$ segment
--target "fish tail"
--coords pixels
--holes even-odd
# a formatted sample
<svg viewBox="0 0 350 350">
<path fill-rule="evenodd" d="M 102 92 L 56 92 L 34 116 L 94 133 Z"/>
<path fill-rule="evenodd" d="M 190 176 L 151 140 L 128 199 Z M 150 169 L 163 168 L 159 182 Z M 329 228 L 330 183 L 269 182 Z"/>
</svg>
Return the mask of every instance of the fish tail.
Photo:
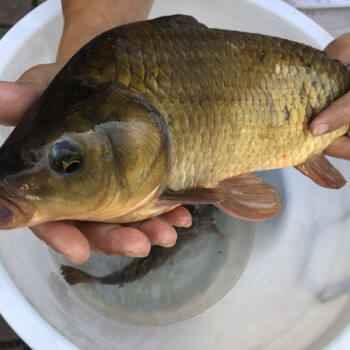
<svg viewBox="0 0 350 350">
<path fill-rule="evenodd" d="M 73 267 L 65 265 L 61 265 L 60 269 L 62 274 L 64 278 L 70 285 L 74 285 L 80 283 L 91 283 L 95 281 L 95 277 L 91 275 Z"/>
</svg>

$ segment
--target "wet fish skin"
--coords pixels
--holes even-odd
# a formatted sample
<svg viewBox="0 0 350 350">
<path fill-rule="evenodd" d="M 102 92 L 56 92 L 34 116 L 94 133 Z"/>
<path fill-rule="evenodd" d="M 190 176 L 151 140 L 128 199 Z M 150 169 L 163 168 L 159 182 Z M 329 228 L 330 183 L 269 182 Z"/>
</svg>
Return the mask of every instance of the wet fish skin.
<svg viewBox="0 0 350 350">
<path fill-rule="evenodd" d="M 74 267 L 66 265 L 61 265 L 60 270 L 64 278 L 69 284 L 73 285 L 81 283 L 99 283 L 109 285 L 118 285 L 121 287 L 127 284 L 141 279 L 147 275 L 151 271 L 159 269 L 170 259 L 176 257 L 177 253 L 185 246 L 193 243 L 197 241 L 200 236 L 202 240 L 209 235 L 214 234 L 220 234 L 215 222 L 214 215 L 216 208 L 212 206 L 201 207 L 187 206 L 192 215 L 193 221 L 191 228 L 176 228 L 178 236 L 177 242 L 173 247 L 167 248 L 159 246 L 152 246 L 150 253 L 147 257 L 141 258 L 135 258 L 126 266 L 119 270 L 103 276 L 94 276 Z"/>
<path fill-rule="evenodd" d="M 174 247 L 168 248 L 157 246 L 152 247 L 148 257 L 137 259 L 133 259 L 132 262 L 122 269 L 103 276 L 99 276 L 91 275 L 79 269 L 66 265 L 61 265 L 61 273 L 67 282 L 72 285 L 80 283 L 99 283 L 109 285 L 118 285 L 121 287 L 124 285 L 141 279 L 151 271 L 161 268 L 165 262 L 175 255 L 183 245 L 182 238 L 184 234 L 179 234 L 179 242 Z M 184 237 L 186 242 L 187 242 L 186 238 Z"/>
<path fill-rule="evenodd" d="M 122 26 L 102 34 L 83 47 L 58 74 L 43 95 L 38 116 L 33 120 L 21 123 L 0 150 L 0 205 L 15 212 L 12 219 L 0 218 L 1 228 L 11 228 L 54 220 L 69 219 L 109 222 L 127 222 L 141 220 L 169 210 L 182 203 L 215 203 L 229 213 L 250 220 L 266 219 L 279 213 L 281 199 L 275 190 L 247 172 L 306 164 L 310 158 L 318 165 L 310 172 L 309 166 L 300 167 L 304 173 L 315 179 L 314 172 L 328 174 L 331 165 L 314 159 L 335 139 L 347 131 L 347 126 L 320 137 L 313 137 L 308 129 L 311 120 L 322 110 L 350 89 L 350 79 L 345 67 L 338 62 L 330 60 L 323 52 L 302 44 L 262 35 L 210 29 L 188 16 L 171 16 Z M 54 169 L 57 159 L 52 160 L 53 149 L 61 146 L 65 152 L 59 169 Z M 326 181 L 325 186 L 337 188 L 345 183 L 340 173 L 335 171 L 331 177 L 334 181 L 331 185 Z M 238 190 L 240 199 L 236 200 Z"/>
<path fill-rule="evenodd" d="M 344 66 L 328 58 L 323 52 L 302 44 L 286 40 L 262 35 L 210 29 L 188 17 L 176 16 L 171 19 L 167 18 L 142 23 L 129 32 L 127 27 L 117 29 L 119 35 L 106 34 L 105 39 L 112 44 L 111 52 L 115 60 L 116 76 L 119 85 L 152 103 L 160 112 L 170 131 L 173 153 L 172 166 L 168 187 L 176 191 L 191 187 L 214 187 L 224 179 L 251 171 L 293 166 L 302 163 L 309 157 L 323 150 L 332 140 L 346 131 L 348 126 L 318 138 L 313 138 L 308 129 L 309 123 L 317 114 L 349 89 L 349 75 Z"/>
</svg>

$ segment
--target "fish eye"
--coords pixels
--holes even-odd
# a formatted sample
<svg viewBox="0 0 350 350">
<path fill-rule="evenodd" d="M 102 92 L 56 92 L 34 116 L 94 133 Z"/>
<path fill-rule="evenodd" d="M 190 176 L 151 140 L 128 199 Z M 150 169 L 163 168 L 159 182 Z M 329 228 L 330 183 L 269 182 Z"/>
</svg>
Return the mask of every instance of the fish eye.
<svg viewBox="0 0 350 350">
<path fill-rule="evenodd" d="M 79 172 L 82 167 L 83 163 L 83 152 L 79 144 L 71 140 L 63 140 L 58 142 L 52 147 L 49 158 L 51 168 L 56 172 L 60 174 L 67 175 L 73 175 Z"/>
</svg>

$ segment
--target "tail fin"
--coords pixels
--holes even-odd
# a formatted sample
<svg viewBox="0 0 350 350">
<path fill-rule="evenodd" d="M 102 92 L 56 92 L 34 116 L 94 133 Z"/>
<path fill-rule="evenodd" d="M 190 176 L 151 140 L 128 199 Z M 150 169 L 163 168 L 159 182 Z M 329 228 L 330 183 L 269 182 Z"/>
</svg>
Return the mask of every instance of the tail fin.
<svg viewBox="0 0 350 350">
<path fill-rule="evenodd" d="M 60 269 L 62 274 L 64 278 L 70 285 L 74 285 L 80 283 L 90 283 L 94 282 L 94 277 L 80 270 L 70 266 L 65 265 L 61 265 Z"/>
</svg>

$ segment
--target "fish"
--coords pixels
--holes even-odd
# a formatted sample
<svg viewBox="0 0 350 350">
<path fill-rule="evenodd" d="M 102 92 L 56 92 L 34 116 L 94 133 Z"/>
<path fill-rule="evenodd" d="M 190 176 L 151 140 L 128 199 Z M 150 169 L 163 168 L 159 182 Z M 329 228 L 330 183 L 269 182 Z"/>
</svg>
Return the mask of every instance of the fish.
<svg viewBox="0 0 350 350">
<path fill-rule="evenodd" d="M 164 264 L 172 258 L 174 259 L 184 246 L 195 243 L 199 238 L 204 239 L 209 235 L 216 234 L 221 236 L 214 217 L 215 212 L 217 209 L 213 206 L 186 206 L 192 215 L 193 221 L 191 228 L 176 228 L 178 236 L 177 242 L 173 247 L 167 248 L 159 246 L 152 246 L 149 255 L 143 258 L 135 258 L 128 264 L 124 267 L 116 271 L 104 276 L 96 276 L 92 275 L 72 266 L 62 264 L 60 268 L 61 273 L 66 281 L 71 285 L 75 285 L 81 283 L 97 283 L 109 285 L 117 285 L 121 288 L 126 284 L 142 279 L 152 271 L 162 268 Z"/>
<path fill-rule="evenodd" d="M 314 137 L 309 130 L 310 121 L 350 89 L 349 73 L 341 63 L 327 57 L 324 52 L 303 44 L 272 36 L 209 28 L 190 16 L 174 15 L 123 25 L 97 36 L 74 55 L 52 81 L 42 96 L 38 113 L 33 117 L 24 118 L 0 148 L 0 229 L 10 229 L 58 220 L 75 220 L 120 223 L 140 221 L 162 214 L 184 204 L 212 204 L 228 214 L 246 220 L 258 221 L 272 218 L 280 212 L 282 200 L 277 190 L 252 172 L 293 166 L 322 187 L 337 189 L 345 185 L 346 181 L 324 156 L 323 151 L 332 141 L 348 132 L 348 125 L 322 136 Z"/>
</svg>

